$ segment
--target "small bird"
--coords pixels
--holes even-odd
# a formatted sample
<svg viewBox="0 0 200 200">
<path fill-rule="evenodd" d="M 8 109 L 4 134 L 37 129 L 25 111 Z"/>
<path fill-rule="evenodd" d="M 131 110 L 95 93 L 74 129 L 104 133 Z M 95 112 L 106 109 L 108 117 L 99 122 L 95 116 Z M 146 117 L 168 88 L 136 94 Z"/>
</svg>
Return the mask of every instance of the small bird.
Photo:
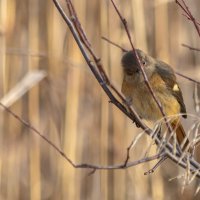
<svg viewBox="0 0 200 200">
<path fill-rule="evenodd" d="M 185 132 L 180 122 L 180 115 L 187 119 L 186 109 L 183 98 L 181 90 L 176 80 L 176 77 L 173 69 L 167 64 L 148 55 L 142 51 L 138 49 L 136 49 L 137 54 L 139 57 L 144 70 L 151 86 L 157 98 L 160 102 L 165 113 L 167 117 L 172 116 L 170 121 L 171 127 L 175 130 L 178 143 L 180 146 L 186 136 Z M 133 51 L 129 51 L 124 54 L 121 61 L 122 62 L 123 72 L 124 76 L 121 90 L 125 97 L 128 103 L 133 105 L 134 108 L 141 118 L 155 123 L 157 121 L 163 118 L 163 116 L 158 106 L 148 88 L 144 80 L 143 75 Z M 189 144 L 189 140 L 187 138 L 183 148 L 184 149 Z"/>
</svg>

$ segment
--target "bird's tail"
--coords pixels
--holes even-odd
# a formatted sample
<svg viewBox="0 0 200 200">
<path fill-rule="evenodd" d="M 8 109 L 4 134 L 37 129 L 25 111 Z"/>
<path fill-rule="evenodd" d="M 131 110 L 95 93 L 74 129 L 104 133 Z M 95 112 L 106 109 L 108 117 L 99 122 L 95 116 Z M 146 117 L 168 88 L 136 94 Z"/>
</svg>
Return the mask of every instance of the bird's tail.
<svg viewBox="0 0 200 200">
<path fill-rule="evenodd" d="M 186 151 L 191 152 L 192 150 L 192 148 L 187 146 L 189 145 L 189 140 L 190 139 L 188 139 L 186 134 L 184 130 L 182 125 L 181 124 L 178 120 L 174 120 L 176 121 L 171 122 L 171 125 L 173 129 L 176 133 L 176 135 L 178 143 L 182 148 L 182 150 L 188 150 Z"/>
</svg>

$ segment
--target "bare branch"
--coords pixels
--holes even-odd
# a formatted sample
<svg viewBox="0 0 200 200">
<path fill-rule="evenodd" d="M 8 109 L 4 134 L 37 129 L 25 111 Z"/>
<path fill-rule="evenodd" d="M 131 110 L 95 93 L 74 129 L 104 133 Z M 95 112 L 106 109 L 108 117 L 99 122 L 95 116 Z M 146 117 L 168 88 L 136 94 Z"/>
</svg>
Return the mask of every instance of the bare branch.
<svg viewBox="0 0 200 200">
<path fill-rule="evenodd" d="M 195 48 L 185 44 L 182 44 L 182 46 L 187 48 L 191 50 L 198 51 L 199 53 L 200 49 L 199 48 Z"/>
<path fill-rule="evenodd" d="M 144 132 L 143 132 L 138 135 L 137 136 L 133 141 L 132 139 L 132 141 L 128 147 L 127 148 L 127 153 L 126 158 L 124 164 L 124 166 L 126 166 L 130 158 L 130 151 L 135 145 L 142 136 L 143 136 Z"/>
<path fill-rule="evenodd" d="M 121 52 L 127 52 L 129 51 L 125 49 L 119 45 L 113 42 L 107 38 L 102 36 L 101 38 L 114 46 L 117 47 L 123 51 Z"/>
<path fill-rule="evenodd" d="M 66 1 L 68 8 L 70 16 L 70 17 L 79 36 L 81 41 L 89 52 L 93 58 L 100 73 L 104 81 L 109 84 L 110 83 L 108 78 L 106 74 L 102 65 L 101 60 L 99 57 L 97 57 L 91 46 L 91 45 L 88 40 L 85 32 L 84 31 L 78 18 L 76 12 L 72 3 L 71 0 L 66 0 Z"/>
<path fill-rule="evenodd" d="M 198 81 L 187 76 L 183 74 L 178 72 L 179 71 L 175 71 L 176 74 L 186 79 L 188 79 L 188 80 L 193 82 L 199 85 L 200 85 L 200 81 Z"/>
<path fill-rule="evenodd" d="M 189 7 L 187 5 L 184 0 L 175 0 L 176 4 L 183 10 L 186 15 L 188 19 L 192 21 L 199 36 L 200 38 L 200 31 L 199 24 L 195 18 L 190 11 Z"/>
<path fill-rule="evenodd" d="M 28 122 L 23 119 L 19 116 L 13 112 L 7 107 L 0 102 L 0 106 L 7 112 L 10 114 L 20 122 L 31 130 L 35 133 L 40 137 L 52 147 L 65 159 L 74 167 L 75 167 L 75 165 L 72 161 L 72 160 L 68 158 L 64 152 L 52 142 L 42 134 L 34 127 Z"/>
<path fill-rule="evenodd" d="M 160 159 L 156 164 L 157 165 L 153 165 L 155 166 L 149 170 L 143 174 L 145 175 L 149 175 L 153 173 L 154 173 L 155 170 L 169 157 L 166 156 L 164 156 L 161 158 Z"/>
<path fill-rule="evenodd" d="M 187 16 L 188 15 L 183 13 L 183 17 L 184 16 L 189 20 L 191 21 L 191 19 Z M 196 22 L 200 27 L 200 22 L 196 21 Z"/>
<path fill-rule="evenodd" d="M 124 169 L 129 168 L 136 165 L 154 160 L 161 158 L 165 154 L 157 154 L 153 156 L 147 157 L 134 161 L 130 162 L 125 165 L 124 164 L 124 163 L 116 165 L 108 166 L 104 166 L 89 164 L 88 163 L 76 164 L 69 158 L 67 156 L 62 150 L 46 137 L 41 133 L 34 127 L 28 122 L 23 119 L 13 112 L 7 107 L 0 103 L 0 106 L 20 122 L 27 127 L 41 138 L 46 142 L 54 149 L 66 160 L 75 168 L 85 168 L 97 170 L 107 170 L 120 169 Z"/>
</svg>

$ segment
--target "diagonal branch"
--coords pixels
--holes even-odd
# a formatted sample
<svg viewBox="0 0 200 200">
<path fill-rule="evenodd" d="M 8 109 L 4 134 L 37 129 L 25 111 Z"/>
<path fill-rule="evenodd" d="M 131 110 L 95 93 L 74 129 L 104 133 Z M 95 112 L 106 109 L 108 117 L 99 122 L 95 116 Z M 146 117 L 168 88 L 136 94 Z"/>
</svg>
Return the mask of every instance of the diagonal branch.
<svg viewBox="0 0 200 200">
<path fill-rule="evenodd" d="M 192 21 L 199 36 L 200 38 L 200 29 L 199 24 L 191 12 L 189 8 L 185 2 L 184 0 L 175 0 L 175 2 L 183 11 L 188 19 Z"/>
<path fill-rule="evenodd" d="M 93 49 L 92 50 L 92 46 L 87 38 L 86 34 L 83 29 L 79 20 L 77 14 L 71 1 L 72 0 L 66 0 L 66 1 L 70 16 L 71 19 L 75 29 L 77 32 L 80 39 L 80 40 L 85 47 L 86 48 L 93 59 L 100 74 L 102 78 L 106 85 L 108 85 L 117 95 L 122 101 L 122 102 L 126 102 L 125 98 L 122 95 L 116 88 L 109 79 L 102 65 L 101 60 L 95 53 Z M 133 108 L 128 108 L 131 115 L 133 116 L 137 115 L 137 114 Z M 135 122 L 137 126 L 141 126 L 137 123 L 138 121 L 138 120 L 134 118 L 133 122 Z M 112 100 L 111 101 L 112 103 Z"/>
<path fill-rule="evenodd" d="M 195 48 L 185 44 L 182 44 L 182 46 L 187 48 L 191 50 L 198 51 L 199 53 L 200 49 L 200 48 Z"/>
<path fill-rule="evenodd" d="M 90 59 L 79 37 L 77 32 L 74 27 L 71 21 L 67 16 L 61 6 L 57 0 L 53 0 L 54 3 L 56 7 L 65 21 L 69 28 L 80 50 L 87 64 L 97 80 L 104 91 L 110 99 L 110 103 L 111 102 L 116 106 L 127 116 L 134 121 L 136 121 L 139 125 L 142 128 L 147 129 L 146 125 L 142 122 L 136 112 L 134 113 L 135 119 L 132 118 L 132 116 L 127 110 L 115 97 L 111 92 L 105 82 L 102 78 L 100 74 L 96 69 L 96 68 Z"/>
<path fill-rule="evenodd" d="M 130 162 L 126 165 L 123 164 L 125 163 L 109 166 L 103 166 L 85 163 L 80 164 L 76 164 L 57 146 L 50 140 L 41 133 L 34 127 L 28 122 L 26 121 L 16 114 L 11 110 L 0 102 L 0 106 L 7 112 L 15 118 L 20 122 L 27 127 L 41 138 L 46 142 L 55 150 L 66 160 L 75 168 L 83 168 L 99 170 L 109 170 L 120 169 L 124 169 L 129 168 L 136 165 L 154 160 L 161 158 L 165 155 L 163 154 L 157 154 L 153 156 L 147 157 L 134 161 Z"/>
<path fill-rule="evenodd" d="M 69 12 L 71 20 L 78 34 L 81 41 L 89 52 L 93 58 L 100 73 L 104 81 L 109 84 L 110 82 L 108 77 L 105 72 L 101 62 L 101 59 L 98 57 L 96 55 L 92 48 L 90 43 L 87 38 L 86 34 L 83 29 L 79 20 L 77 16 L 77 14 L 71 1 L 72 0 L 66 0 L 67 5 Z"/>
<path fill-rule="evenodd" d="M 113 42 L 107 38 L 102 36 L 101 38 L 114 46 L 122 50 L 122 52 L 128 52 L 128 50 L 127 50 L 121 46 Z"/>
</svg>

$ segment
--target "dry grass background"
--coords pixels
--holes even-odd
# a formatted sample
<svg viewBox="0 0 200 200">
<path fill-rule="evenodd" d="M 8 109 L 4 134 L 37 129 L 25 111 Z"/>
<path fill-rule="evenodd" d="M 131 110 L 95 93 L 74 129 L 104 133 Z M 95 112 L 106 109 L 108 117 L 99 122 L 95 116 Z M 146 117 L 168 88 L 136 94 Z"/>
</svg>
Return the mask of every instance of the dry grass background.
<svg viewBox="0 0 200 200">
<path fill-rule="evenodd" d="M 9 91 L 17 86 L 23 91 L 18 97 L 19 90 L 14 90 L 10 108 L 20 116 L 28 121 L 61 148 L 71 159 L 77 163 L 87 162 L 102 165 L 110 165 L 123 162 L 126 155 L 126 149 L 130 142 L 141 130 L 138 129 L 112 105 L 108 103 L 108 99 L 102 91 L 86 65 L 68 29 L 53 4 L 51 0 L 0 0 L 0 96 L 5 98 Z M 24 199 L 37 200 L 43 199 L 96 200 L 125 200 L 134 199 L 138 200 L 199 199 L 200 195 L 193 196 L 199 184 L 196 180 L 181 193 L 183 179 L 168 180 L 184 172 L 173 163 L 167 160 L 154 174 L 145 177 L 143 173 L 152 167 L 154 163 L 146 163 L 126 170 L 104 171 L 97 171 L 88 177 L 89 169 L 75 169 L 53 149 L 36 135 L 7 113 L 1 110 L 0 115 L 0 199 L 5 200 Z M 130 29 L 134 35 L 134 41 L 136 46 L 169 63 L 177 70 L 199 80 L 199 73 L 200 53 L 189 50 L 181 46 L 182 42 L 196 47 L 200 47 L 200 40 L 192 24 L 183 16 L 174 1 L 162 0 L 127 0 L 118 2 L 119 7 L 129 24 Z M 122 76 L 120 61 L 122 54 L 120 50 L 101 40 L 101 36 L 105 36 L 125 47 L 130 48 L 127 37 L 115 12 L 108 0 L 73 0 L 76 9 L 81 22 L 95 50 L 101 57 L 104 65 L 111 79 L 120 91 Z M 194 84 L 179 77 L 187 109 L 191 113 L 198 115 L 195 111 L 193 97 Z M 144 155 L 145 147 L 150 140 L 145 135 L 138 143 L 131 155 L 131 160 L 137 159 Z M 195 16 L 200 20 L 200 1 L 187 1 Z M 32 74 L 33 70 L 45 77 L 40 81 Z M 184 121 L 186 128 L 192 126 L 192 118 Z M 28 73 L 32 73 L 26 84 L 22 80 Z M 62 0 L 63 6 L 66 10 L 65 0 Z"/>
</svg>

